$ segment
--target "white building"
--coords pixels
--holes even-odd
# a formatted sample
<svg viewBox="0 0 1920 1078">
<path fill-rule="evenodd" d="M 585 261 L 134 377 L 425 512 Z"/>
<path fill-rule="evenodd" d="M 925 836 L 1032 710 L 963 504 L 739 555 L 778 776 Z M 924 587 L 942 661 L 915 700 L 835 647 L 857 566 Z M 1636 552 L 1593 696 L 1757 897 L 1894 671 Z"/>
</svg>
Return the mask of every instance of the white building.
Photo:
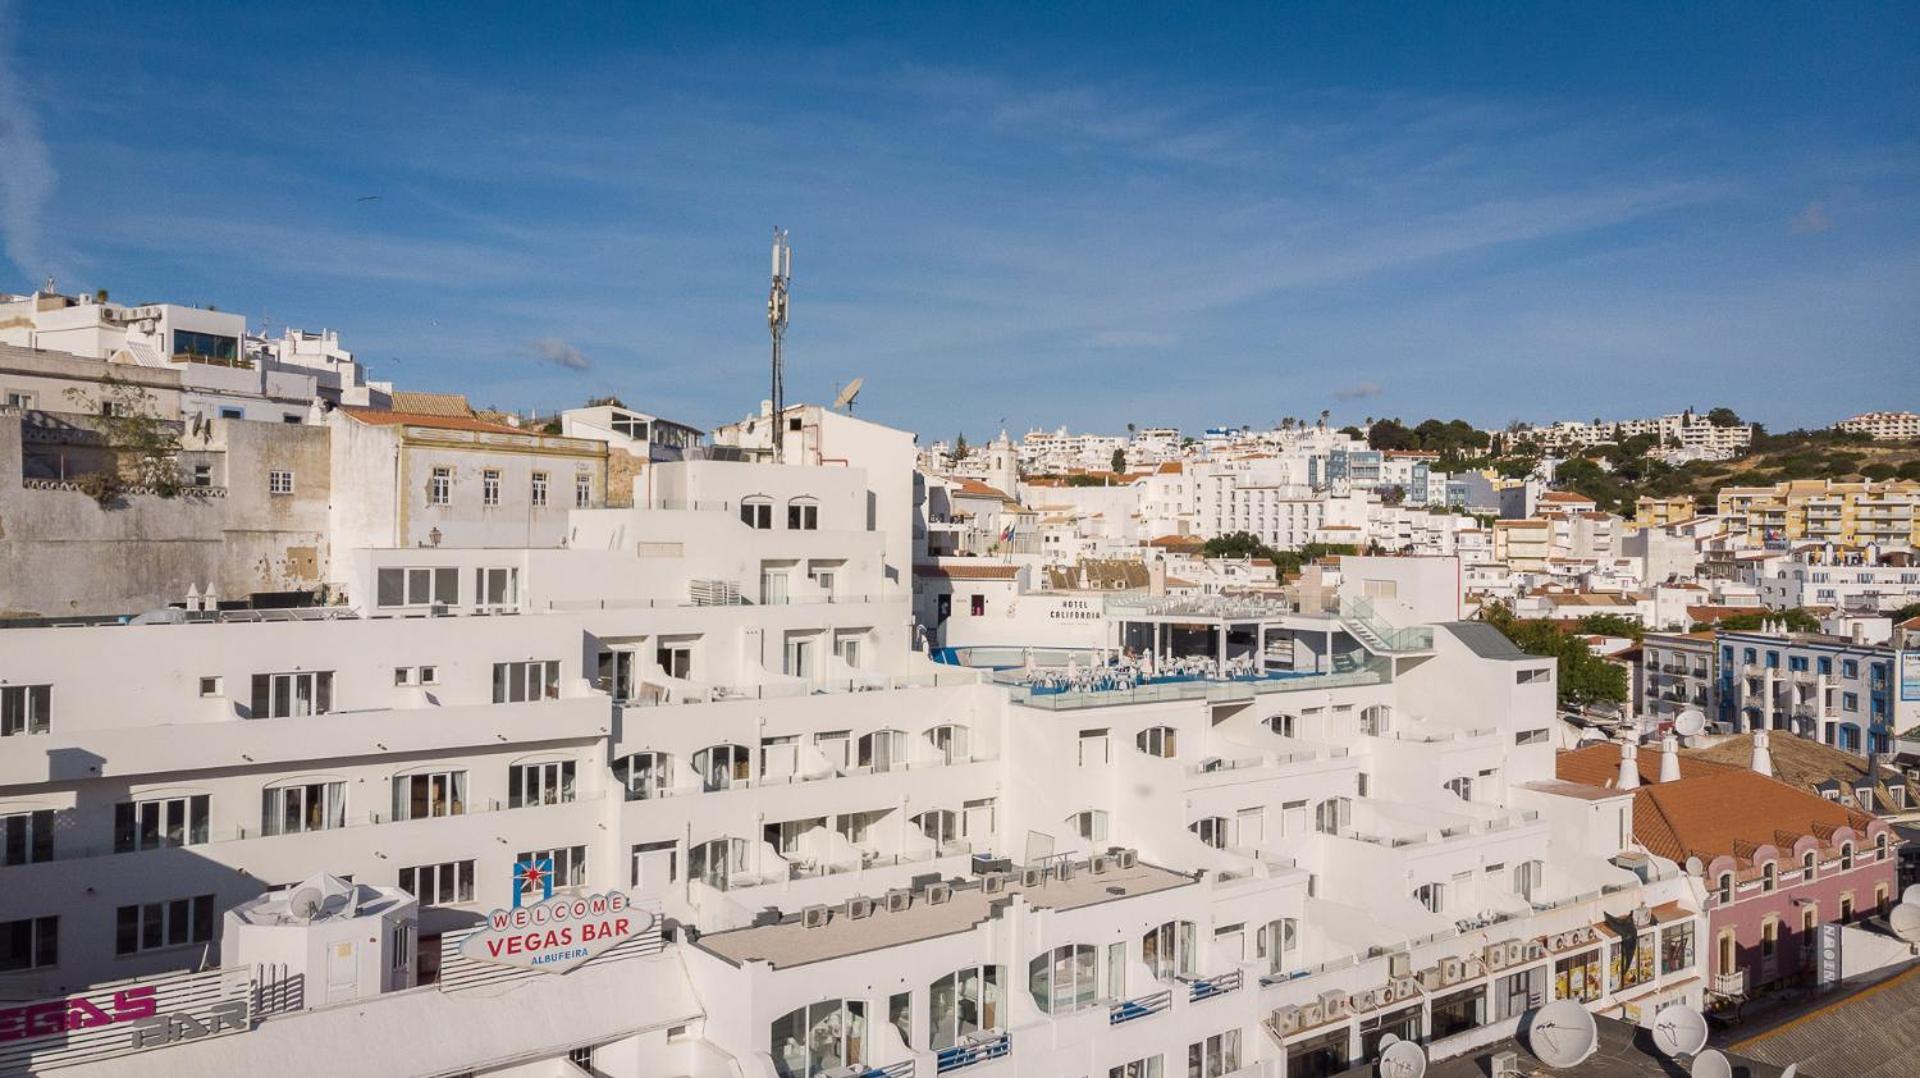
<svg viewBox="0 0 1920 1078">
<path fill-rule="evenodd" d="M 1859 414 L 1835 424 L 1837 429 L 1851 433 L 1867 434 L 1876 440 L 1898 441 L 1920 439 L 1920 413 L 1882 411 Z"/>
</svg>

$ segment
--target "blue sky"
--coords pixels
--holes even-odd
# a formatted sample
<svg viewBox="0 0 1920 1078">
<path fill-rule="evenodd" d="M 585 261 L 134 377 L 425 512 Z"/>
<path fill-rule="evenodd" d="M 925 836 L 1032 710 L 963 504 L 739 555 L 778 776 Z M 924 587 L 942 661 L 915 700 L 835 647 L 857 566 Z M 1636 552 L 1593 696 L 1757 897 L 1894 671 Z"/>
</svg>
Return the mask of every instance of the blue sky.
<svg viewBox="0 0 1920 1078">
<path fill-rule="evenodd" d="M 1779 430 L 1920 398 L 1920 5 L 1058 5 L 1041 12 L 987 5 L 431 5 L 66 5 L 0 0 L 0 290 L 25 290 L 44 276 L 123 300 L 210 303 L 282 324 L 336 328 L 379 376 L 504 407 L 560 407 L 602 393 L 703 426 L 739 417 L 766 393 L 765 248 L 773 224 L 791 228 L 796 254 L 788 397 L 821 400 L 856 373 L 867 378 L 860 414 L 943 438 L 997 427 L 1269 424 L 1284 416 L 1461 416 L 1477 422 L 1627 415 L 1724 403 Z"/>
</svg>

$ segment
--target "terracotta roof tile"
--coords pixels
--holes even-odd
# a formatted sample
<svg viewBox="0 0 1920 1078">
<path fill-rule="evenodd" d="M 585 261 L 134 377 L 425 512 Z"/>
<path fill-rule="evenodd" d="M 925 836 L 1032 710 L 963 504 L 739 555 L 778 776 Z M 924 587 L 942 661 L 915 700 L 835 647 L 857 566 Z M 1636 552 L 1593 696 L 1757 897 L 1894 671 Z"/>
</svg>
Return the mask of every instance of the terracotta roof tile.
<svg viewBox="0 0 1920 1078">
<path fill-rule="evenodd" d="M 540 432 L 485 421 L 467 416 L 424 414 L 344 406 L 339 410 L 356 421 L 373 426 L 391 426 L 402 425 L 454 430 L 512 434 L 539 438 Z"/>
</svg>

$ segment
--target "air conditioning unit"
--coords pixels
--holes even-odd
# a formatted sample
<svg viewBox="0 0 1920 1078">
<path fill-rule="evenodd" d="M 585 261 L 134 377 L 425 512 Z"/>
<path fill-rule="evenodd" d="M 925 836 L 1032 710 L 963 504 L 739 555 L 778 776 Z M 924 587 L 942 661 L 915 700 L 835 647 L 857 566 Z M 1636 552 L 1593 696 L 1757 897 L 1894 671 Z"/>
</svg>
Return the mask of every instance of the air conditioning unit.
<svg viewBox="0 0 1920 1078">
<path fill-rule="evenodd" d="M 1505 969 L 1507 965 L 1507 950 L 1504 944 L 1497 943 L 1486 946 L 1484 953 L 1485 964 L 1489 969 L 1497 971 Z"/>
<path fill-rule="evenodd" d="M 1390 978 L 1397 979 L 1404 978 L 1410 975 L 1411 971 L 1410 960 L 1410 954 L 1406 952 L 1399 952 L 1389 956 L 1389 962 L 1388 973 Z"/>
<path fill-rule="evenodd" d="M 870 916 L 873 911 L 873 901 L 870 897 L 856 896 L 847 900 L 846 907 L 846 914 L 851 919 L 862 919 Z"/>
<path fill-rule="evenodd" d="M 1303 1028 L 1309 1028 L 1323 1024 L 1325 1020 L 1324 1012 L 1320 1002 L 1311 1002 L 1300 1006 L 1300 1020 Z"/>
<path fill-rule="evenodd" d="M 1043 886 L 1046 878 L 1046 870 L 1041 867 L 1034 866 L 1021 869 L 1021 883 L 1023 887 L 1032 888 Z"/>
<path fill-rule="evenodd" d="M 1523 1073 L 1520 1066 L 1517 1052 L 1510 1050 L 1494 1053 L 1490 1059 L 1490 1078 L 1522 1078 Z"/>
<path fill-rule="evenodd" d="M 1380 989 L 1364 991 L 1355 996 L 1353 1001 L 1357 1010 L 1368 1011 L 1378 1009 L 1382 1002 Z"/>
<path fill-rule="evenodd" d="M 1450 982 L 1444 979 L 1441 968 L 1435 966 L 1422 969 L 1418 975 L 1418 980 L 1421 986 L 1430 991 L 1434 990 Z"/>
<path fill-rule="evenodd" d="M 829 908 L 823 904 L 816 904 L 803 907 L 801 918 L 803 926 L 810 929 L 823 927 L 827 925 L 830 919 Z"/>
<path fill-rule="evenodd" d="M 944 882 L 929 883 L 925 890 L 925 900 L 930 905 L 938 905 L 943 904 L 950 900 L 952 893 L 951 884 Z"/>
<path fill-rule="evenodd" d="M 1384 1006 L 1393 1004 L 1401 998 L 1397 990 L 1397 982 L 1390 982 L 1377 991 L 1377 997 L 1380 1005 Z"/>
<path fill-rule="evenodd" d="M 1288 1005 L 1275 1009 L 1272 1014 L 1272 1024 L 1276 1031 L 1283 1037 L 1298 1032 L 1301 1028 L 1301 1007 Z"/>
<path fill-rule="evenodd" d="M 1469 955 L 1462 961 L 1463 971 L 1463 979 L 1471 979 L 1486 975 L 1488 971 L 1488 967 L 1483 957 L 1479 955 Z"/>
<path fill-rule="evenodd" d="M 1571 946 L 1570 933 L 1555 933 L 1548 941 L 1549 948 L 1557 951 L 1565 949 Z"/>
<path fill-rule="evenodd" d="M 1110 871 L 1113 866 L 1113 858 L 1108 855 L 1096 855 L 1090 860 L 1089 870 L 1092 875 L 1103 875 Z"/>
<path fill-rule="evenodd" d="M 982 878 L 982 888 L 984 894 L 998 894 L 1004 892 L 1009 878 L 1006 873 L 996 872 L 986 873 Z"/>
<path fill-rule="evenodd" d="M 1418 991 L 1418 982 L 1412 977 L 1398 978 L 1392 983 L 1397 998 L 1404 1000 L 1414 998 Z"/>
<path fill-rule="evenodd" d="M 1510 940 L 1505 942 L 1504 947 L 1506 963 L 1510 966 L 1518 965 L 1531 957 L 1529 946 L 1519 940 Z"/>
<path fill-rule="evenodd" d="M 1132 849 L 1122 849 L 1113 854 L 1115 866 L 1122 870 L 1129 870 L 1135 868 L 1138 862 L 1137 852 Z"/>
<path fill-rule="evenodd" d="M 1546 950 L 1542 943 L 1537 941 L 1529 941 L 1525 944 L 1524 961 L 1540 960 L 1546 957 Z"/>
<path fill-rule="evenodd" d="M 885 905 L 887 912 L 894 913 L 903 912 L 910 908 L 912 896 L 910 891 L 905 889 L 890 889 L 885 896 Z"/>
<path fill-rule="evenodd" d="M 1348 994 L 1335 990 L 1321 993 L 1319 999 L 1324 1015 L 1330 1020 L 1344 1017 L 1351 1012 L 1351 1000 Z"/>
<path fill-rule="evenodd" d="M 1437 965 L 1440 983 L 1444 985 L 1450 985 L 1456 983 L 1465 978 L 1466 974 L 1463 964 L 1459 958 L 1448 956 L 1441 959 Z"/>
</svg>

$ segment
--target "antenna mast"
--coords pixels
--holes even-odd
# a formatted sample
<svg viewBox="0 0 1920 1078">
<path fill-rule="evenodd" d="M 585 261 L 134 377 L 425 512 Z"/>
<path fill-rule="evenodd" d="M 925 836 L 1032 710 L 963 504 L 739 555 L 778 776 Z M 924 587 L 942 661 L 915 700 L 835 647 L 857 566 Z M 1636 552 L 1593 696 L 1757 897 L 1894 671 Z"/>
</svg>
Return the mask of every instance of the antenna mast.
<svg viewBox="0 0 1920 1078">
<path fill-rule="evenodd" d="M 771 370 L 772 447 L 776 463 L 783 458 L 784 416 L 783 339 L 789 320 L 789 291 L 791 275 L 791 251 L 787 231 L 776 227 L 773 233 L 771 261 L 771 284 L 767 312 L 772 347 Z"/>
</svg>

